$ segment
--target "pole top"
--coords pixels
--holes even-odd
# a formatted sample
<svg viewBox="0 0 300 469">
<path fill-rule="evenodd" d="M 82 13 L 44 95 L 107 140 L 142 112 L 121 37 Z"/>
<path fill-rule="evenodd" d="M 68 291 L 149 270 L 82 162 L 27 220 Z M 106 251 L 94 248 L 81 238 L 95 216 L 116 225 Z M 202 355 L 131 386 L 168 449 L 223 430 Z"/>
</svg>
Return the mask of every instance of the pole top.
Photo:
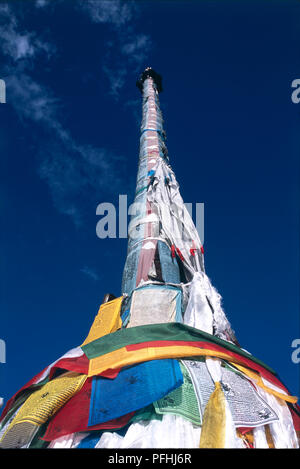
<svg viewBox="0 0 300 469">
<path fill-rule="evenodd" d="M 142 73 L 136 83 L 136 85 L 140 90 L 142 93 L 143 89 L 143 83 L 147 78 L 151 77 L 155 83 L 157 88 L 157 91 L 160 92 L 163 90 L 162 87 L 162 77 L 150 67 L 147 67 Z"/>
</svg>

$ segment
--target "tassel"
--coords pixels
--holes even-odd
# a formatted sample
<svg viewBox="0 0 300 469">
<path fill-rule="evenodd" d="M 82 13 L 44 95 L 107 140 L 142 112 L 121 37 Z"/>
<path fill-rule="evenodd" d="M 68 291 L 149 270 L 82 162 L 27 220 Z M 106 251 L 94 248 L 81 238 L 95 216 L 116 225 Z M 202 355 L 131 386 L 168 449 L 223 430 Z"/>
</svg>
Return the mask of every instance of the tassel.
<svg viewBox="0 0 300 469">
<path fill-rule="evenodd" d="M 218 380 L 215 384 L 215 389 L 211 395 L 205 409 L 203 419 L 203 423 L 201 431 L 200 444 L 200 448 L 225 448 L 226 420 L 226 416 L 225 397 L 220 383 Z"/>
<path fill-rule="evenodd" d="M 222 369 L 220 359 L 206 357 L 206 366 L 215 384 L 215 390 L 211 395 L 204 411 L 203 422 L 200 441 L 200 448 L 241 448 L 245 446 L 237 435 L 236 430 L 228 403 L 225 396 L 221 385 L 222 377 Z"/>
</svg>

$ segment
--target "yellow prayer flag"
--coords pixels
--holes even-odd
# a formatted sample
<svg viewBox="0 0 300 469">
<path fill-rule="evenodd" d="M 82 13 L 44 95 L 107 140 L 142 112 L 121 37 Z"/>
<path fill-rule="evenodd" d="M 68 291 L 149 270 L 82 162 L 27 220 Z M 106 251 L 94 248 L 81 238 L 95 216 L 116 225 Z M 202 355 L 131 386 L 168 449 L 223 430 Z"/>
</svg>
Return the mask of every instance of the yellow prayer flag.
<svg viewBox="0 0 300 469">
<path fill-rule="evenodd" d="M 11 447 L 19 447 L 27 444 L 37 428 L 44 423 L 56 413 L 76 392 L 80 390 L 87 378 L 87 375 L 80 374 L 73 372 L 67 372 L 48 382 L 39 389 L 33 392 L 29 396 L 18 412 L 15 417 L 9 425 L 0 442 L 0 447 L 4 448 Z"/>
<path fill-rule="evenodd" d="M 114 332 L 121 328 L 122 324 L 122 321 L 120 317 L 120 311 L 123 298 L 122 296 L 105 303 L 100 306 L 97 316 L 95 318 L 87 337 L 81 346 L 85 345 L 103 336 Z"/>
</svg>

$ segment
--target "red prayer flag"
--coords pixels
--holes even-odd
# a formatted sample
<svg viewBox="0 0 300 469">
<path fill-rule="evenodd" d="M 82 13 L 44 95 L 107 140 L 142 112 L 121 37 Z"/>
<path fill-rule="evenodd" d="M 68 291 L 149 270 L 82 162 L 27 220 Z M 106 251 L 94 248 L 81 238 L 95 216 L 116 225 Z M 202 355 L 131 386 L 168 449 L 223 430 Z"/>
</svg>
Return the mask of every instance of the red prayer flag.
<svg viewBox="0 0 300 469">
<path fill-rule="evenodd" d="M 74 395 L 52 418 L 49 423 L 45 434 L 42 438 L 42 440 L 51 441 L 64 435 L 79 432 L 87 432 L 95 430 L 108 429 L 116 429 L 125 426 L 133 416 L 135 412 L 132 412 L 113 420 L 93 426 L 88 426 L 90 403 L 92 380 L 92 378 L 88 378 L 81 390 Z"/>
</svg>

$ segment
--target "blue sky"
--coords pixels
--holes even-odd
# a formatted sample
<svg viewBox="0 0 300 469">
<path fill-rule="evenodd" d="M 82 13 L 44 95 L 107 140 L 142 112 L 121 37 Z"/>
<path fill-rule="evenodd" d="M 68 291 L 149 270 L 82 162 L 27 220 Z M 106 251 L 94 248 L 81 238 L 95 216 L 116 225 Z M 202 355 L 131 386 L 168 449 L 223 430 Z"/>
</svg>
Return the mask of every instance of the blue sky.
<svg viewBox="0 0 300 469">
<path fill-rule="evenodd" d="M 128 1 L 16 1 L 0 2 L 0 78 L 6 81 L 6 104 L 0 104 L 0 199 L 1 221 L 0 306 L 1 310 L 0 337 L 6 344 L 6 364 L 0 364 L 0 395 L 6 400 L 44 367 L 84 340 L 106 292 L 121 295 L 121 279 L 126 253 L 126 239 L 99 239 L 96 235 L 96 206 L 104 201 L 118 205 L 119 194 L 128 194 L 128 204 L 133 201 L 138 158 L 141 97 L 135 83 L 140 71 L 150 65 L 162 74 L 164 90 L 160 96 L 171 164 L 176 174 L 185 202 L 205 204 L 205 254 L 206 272 L 223 298 L 223 307 L 242 346 L 276 370 L 291 392 L 299 395 L 299 366 L 291 362 L 292 340 L 300 338 L 299 305 L 299 141 L 300 106 L 291 101 L 291 82 L 300 76 L 299 41 L 300 40 L 299 1 Z"/>
</svg>

